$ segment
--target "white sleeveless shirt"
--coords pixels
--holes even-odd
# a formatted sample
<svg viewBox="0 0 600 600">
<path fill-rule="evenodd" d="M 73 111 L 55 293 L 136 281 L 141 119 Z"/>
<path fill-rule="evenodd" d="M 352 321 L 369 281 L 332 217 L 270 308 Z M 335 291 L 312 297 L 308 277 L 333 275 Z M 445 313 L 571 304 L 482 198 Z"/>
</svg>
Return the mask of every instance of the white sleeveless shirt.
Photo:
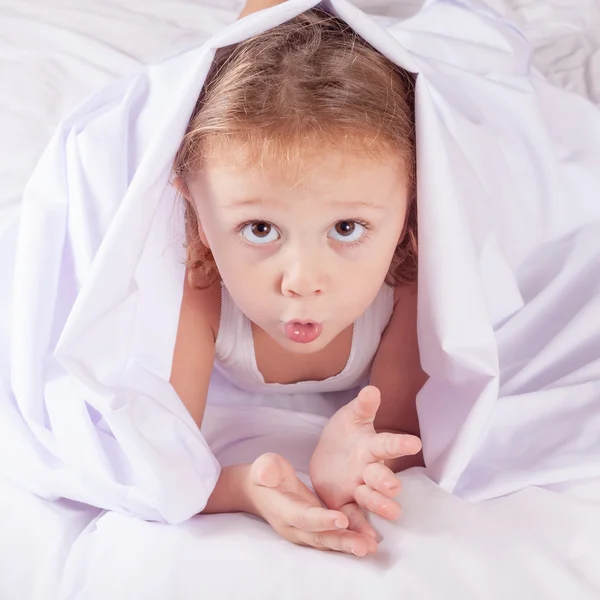
<svg viewBox="0 0 600 600">
<path fill-rule="evenodd" d="M 368 382 L 371 365 L 381 339 L 382 334 L 392 316 L 394 301 L 394 292 L 392 287 L 384 284 L 373 302 L 354 324 L 350 354 L 344 369 L 338 374 L 319 381 L 304 381 L 288 384 L 266 383 L 257 365 L 251 323 L 234 302 L 224 284 L 221 284 L 221 308 L 219 328 L 215 346 L 215 358 L 214 369 L 240 389 L 250 392 L 285 394 L 306 394 L 343 391 L 355 388 Z"/>
</svg>

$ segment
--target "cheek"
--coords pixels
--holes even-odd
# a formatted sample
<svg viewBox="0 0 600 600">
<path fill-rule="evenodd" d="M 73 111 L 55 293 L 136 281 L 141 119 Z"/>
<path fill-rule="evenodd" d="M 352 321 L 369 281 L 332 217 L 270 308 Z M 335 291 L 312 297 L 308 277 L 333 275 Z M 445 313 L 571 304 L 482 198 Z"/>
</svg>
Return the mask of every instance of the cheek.
<svg viewBox="0 0 600 600">
<path fill-rule="evenodd" d="M 241 263 L 237 262 L 230 265 L 221 275 L 223 281 L 236 306 L 251 320 L 260 325 L 271 320 L 273 314 L 277 314 L 275 296 L 268 291 L 273 289 L 272 282 L 267 280 L 262 273 Z"/>
<path fill-rule="evenodd" d="M 223 281 L 231 294 L 242 301 L 240 304 L 256 303 L 256 299 L 269 285 L 268 271 L 263 268 L 257 268 L 258 252 L 250 250 L 237 240 L 228 235 L 218 239 L 213 249 L 213 255 Z"/>
<path fill-rule="evenodd" d="M 227 228 L 227 225 L 219 221 L 209 210 L 205 210 L 200 216 L 201 220 L 201 227 L 206 243 L 210 249 L 220 270 L 228 268 L 230 264 L 235 263 L 236 259 L 236 254 L 238 254 L 240 245 L 231 230 Z"/>
<path fill-rule="evenodd" d="M 228 231 L 224 231 L 223 228 L 209 218 L 207 218 L 203 223 L 206 238 L 219 272 L 224 283 L 231 293 L 238 289 L 248 286 L 251 282 L 248 271 L 247 257 L 242 244 L 236 239 L 235 235 Z"/>
</svg>

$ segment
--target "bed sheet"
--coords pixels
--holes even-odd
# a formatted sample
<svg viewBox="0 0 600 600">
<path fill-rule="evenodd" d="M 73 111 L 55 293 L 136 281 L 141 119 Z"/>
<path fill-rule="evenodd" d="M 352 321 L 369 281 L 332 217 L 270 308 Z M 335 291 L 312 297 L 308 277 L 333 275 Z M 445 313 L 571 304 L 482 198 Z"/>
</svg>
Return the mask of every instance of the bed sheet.
<svg viewBox="0 0 600 600">
<path fill-rule="evenodd" d="M 570 495 L 534 488 L 474 506 L 441 491 L 416 469 L 405 476 L 404 514 L 396 526 L 376 521 L 384 539 L 379 555 L 364 561 L 292 546 L 278 538 L 264 523 L 242 514 L 197 518 L 179 527 L 141 522 L 66 501 L 44 502 L 4 482 L 0 486 L 0 597 L 4 600 L 121 598 L 138 599 L 222 598 L 232 596 L 271 598 L 363 598 L 375 594 L 387 599 L 410 593 L 415 598 L 596 598 L 600 597 L 600 507 L 594 502 L 593 481 Z M 18 214 L 21 191 L 36 161 L 59 121 L 87 96 L 117 78 L 194 46 L 235 18 L 242 0 L 110 0 L 32 0 L 20 3 L 0 0 L 0 229 Z M 595 0 L 486 0 L 490 6 L 514 20 L 533 42 L 534 63 L 550 80 L 600 103 L 600 4 Z M 272 411 L 252 418 L 257 430 L 248 432 L 243 409 L 214 409 L 207 416 L 208 438 L 222 464 L 281 447 L 303 473 L 321 423 L 316 416 Z M 355 4 L 379 16 L 409 14 L 418 10 L 420 2 L 361 1 Z M 304 433 L 297 447 L 291 448 L 280 432 L 282 421 Z"/>
<path fill-rule="evenodd" d="M 0 597 L 4 599 L 119 600 L 190 600 L 194 598 L 319 599 L 397 599 L 400 594 L 419 600 L 436 598 L 470 600 L 528 599 L 561 600 L 567 597 L 592 600 L 600 595 L 600 505 L 586 497 L 585 485 L 575 497 L 533 487 L 511 496 L 477 504 L 468 503 L 441 490 L 417 468 L 403 476 L 403 515 L 394 525 L 375 518 L 373 523 L 383 539 L 377 555 L 362 559 L 295 546 L 279 538 L 264 522 L 244 514 L 197 517 L 179 526 L 146 522 L 114 513 L 106 513 L 67 501 L 45 502 L 7 485 L 0 487 L 0 504 L 3 516 L 0 528 Z M 302 474 L 306 473 L 309 457 L 323 424 L 323 417 L 272 408 L 228 408 L 212 406 L 207 408 L 205 436 L 222 464 L 232 464 L 269 450 L 285 452 Z"/>
<path fill-rule="evenodd" d="M 554 84 L 584 96 L 600 105 L 600 3 L 596 0 L 486 0 L 486 4 L 518 25 L 530 40 L 533 51 L 533 62 L 546 76 Z"/>
</svg>

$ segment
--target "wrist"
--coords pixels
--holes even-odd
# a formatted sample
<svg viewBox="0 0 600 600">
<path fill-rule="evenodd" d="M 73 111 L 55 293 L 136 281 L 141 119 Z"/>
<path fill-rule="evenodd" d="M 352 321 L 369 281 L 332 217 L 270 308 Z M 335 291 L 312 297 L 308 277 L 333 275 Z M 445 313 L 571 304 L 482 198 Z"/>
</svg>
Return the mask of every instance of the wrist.
<svg viewBox="0 0 600 600">
<path fill-rule="evenodd" d="M 216 485 L 202 513 L 203 514 L 229 513 L 242 512 L 258 515 L 257 511 L 250 492 L 251 488 L 250 475 L 251 464 L 238 464 L 229 466 L 223 467 Z"/>
</svg>

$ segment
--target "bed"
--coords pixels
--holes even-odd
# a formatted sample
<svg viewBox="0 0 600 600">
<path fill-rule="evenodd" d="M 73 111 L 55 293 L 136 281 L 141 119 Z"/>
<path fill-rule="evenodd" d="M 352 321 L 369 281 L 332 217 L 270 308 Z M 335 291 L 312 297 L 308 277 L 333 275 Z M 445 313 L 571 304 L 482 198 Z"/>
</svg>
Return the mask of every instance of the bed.
<svg viewBox="0 0 600 600">
<path fill-rule="evenodd" d="M 148 522 L 66 500 L 44 501 L 5 481 L 0 483 L 0 599 L 114 599 L 269 598 L 396 598 L 402 594 L 418 599 L 444 598 L 591 599 L 600 597 L 600 483 L 591 480 L 568 492 L 532 487 L 504 497 L 473 504 L 445 492 L 417 468 L 404 476 L 403 515 L 395 525 L 373 520 L 383 539 L 378 555 L 364 560 L 294 546 L 280 539 L 265 523 L 245 515 L 198 516 L 179 526 Z M 0 167 L 3 185 L 0 191 L 0 232 L 17 216 L 23 186 L 58 123 L 89 95 L 122 76 L 196 46 L 236 17 L 242 2 L 207 0 L 112 0 L 108 3 L 90 0 L 19 3 L 0 0 L 0 102 Z M 550 81 L 600 104 L 600 5 L 593 0 L 487 0 L 487 5 L 514 21 L 532 41 L 534 64 Z M 321 416 L 265 407 L 213 407 L 208 409 L 203 433 L 221 464 L 230 464 L 265 451 L 284 451 L 301 473 L 306 473 L 308 459 L 324 422 Z M 380 18 L 407 16 L 419 10 L 420 2 L 361 1 L 355 4 Z M 297 434 L 291 448 L 283 426 Z M 0 370 L 7 367 L 0 354 Z"/>
</svg>

